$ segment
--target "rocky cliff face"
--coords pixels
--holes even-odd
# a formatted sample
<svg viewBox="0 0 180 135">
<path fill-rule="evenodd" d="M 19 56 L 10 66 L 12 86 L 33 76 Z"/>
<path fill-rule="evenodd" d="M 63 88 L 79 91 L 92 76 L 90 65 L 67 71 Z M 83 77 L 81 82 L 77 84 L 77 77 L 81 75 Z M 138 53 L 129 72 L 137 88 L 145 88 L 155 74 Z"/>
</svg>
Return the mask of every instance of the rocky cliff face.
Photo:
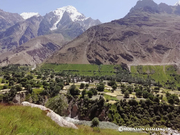
<svg viewBox="0 0 180 135">
<path fill-rule="evenodd" d="M 138 65 L 139 64 L 170 64 L 179 63 L 180 57 L 179 52 L 180 54 L 180 44 L 179 39 L 180 33 L 179 29 L 180 25 L 179 6 L 170 6 L 163 4 L 158 5 L 151 0 L 141 0 L 143 1 L 138 1 L 136 5 L 124 18 L 90 28 L 80 36 L 65 46 L 58 52 L 54 54 L 51 58 L 46 61 L 49 63 L 67 63 L 90 64 L 88 63 L 97 64 L 118 64 L 122 63 Z"/>
</svg>

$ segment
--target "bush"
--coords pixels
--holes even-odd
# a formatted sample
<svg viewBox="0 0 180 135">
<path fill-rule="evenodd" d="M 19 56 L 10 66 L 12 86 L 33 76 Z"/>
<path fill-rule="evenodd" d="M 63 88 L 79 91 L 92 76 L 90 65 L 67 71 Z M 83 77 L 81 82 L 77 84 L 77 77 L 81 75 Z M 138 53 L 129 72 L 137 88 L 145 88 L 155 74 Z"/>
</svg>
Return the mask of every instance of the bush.
<svg viewBox="0 0 180 135">
<path fill-rule="evenodd" d="M 91 124 L 92 127 L 95 127 L 99 126 L 99 120 L 96 116 L 92 121 Z"/>
</svg>

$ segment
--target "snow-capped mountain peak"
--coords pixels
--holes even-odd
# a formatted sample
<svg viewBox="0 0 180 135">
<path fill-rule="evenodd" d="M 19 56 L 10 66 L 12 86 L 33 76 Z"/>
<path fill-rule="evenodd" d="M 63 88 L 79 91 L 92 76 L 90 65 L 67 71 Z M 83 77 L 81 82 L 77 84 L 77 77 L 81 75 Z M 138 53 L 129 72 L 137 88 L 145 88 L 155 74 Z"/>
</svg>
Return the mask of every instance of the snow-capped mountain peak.
<svg viewBox="0 0 180 135">
<path fill-rule="evenodd" d="M 40 16 L 39 13 L 31 12 L 24 12 L 20 14 L 25 20 L 30 18 L 34 16 Z"/>
<path fill-rule="evenodd" d="M 69 15 L 70 19 L 74 22 L 79 21 L 83 21 L 89 18 L 86 18 L 83 14 L 79 13 L 75 7 L 68 5 L 70 6 L 64 6 L 66 7 L 59 8 L 53 11 L 53 12 L 56 18 L 57 16 L 58 18 L 58 20 L 56 21 L 51 29 L 52 30 L 53 30 L 57 29 L 57 25 L 61 20 L 65 12 L 67 12 Z"/>
<path fill-rule="evenodd" d="M 71 6 L 64 6 L 66 7 L 59 8 L 56 10 L 52 12 L 56 15 L 63 16 L 64 13 L 66 12 L 70 14 L 70 17 L 73 22 L 76 21 L 81 21 L 86 19 L 86 18 L 83 14 L 79 13 L 75 7 Z"/>
<path fill-rule="evenodd" d="M 179 6 L 180 5 L 180 1 L 179 1 L 175 3 L 175 6 Z"/>
</svg>

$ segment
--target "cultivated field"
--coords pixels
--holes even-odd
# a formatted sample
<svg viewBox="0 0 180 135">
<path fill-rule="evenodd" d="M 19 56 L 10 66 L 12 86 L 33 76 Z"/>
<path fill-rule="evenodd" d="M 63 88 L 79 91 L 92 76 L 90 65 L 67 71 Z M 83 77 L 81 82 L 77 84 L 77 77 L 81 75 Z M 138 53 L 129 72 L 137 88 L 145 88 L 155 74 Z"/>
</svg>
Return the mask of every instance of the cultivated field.
<svg viewBox="0 0 180 135">
<path fill-rule="evenodd" d="M 112 65 L 99 65 L 83 64 L 57 64 L 59 65 L 55 64 L 43 64 L 41 68 L 42 69 L 52 69 L 56 72 L 65 72 L 79 75 L 90 76 L 94 76 L 111 75 L 115 75 L 115 71 L 114 67 L 116 66 Z"/>
</svg>

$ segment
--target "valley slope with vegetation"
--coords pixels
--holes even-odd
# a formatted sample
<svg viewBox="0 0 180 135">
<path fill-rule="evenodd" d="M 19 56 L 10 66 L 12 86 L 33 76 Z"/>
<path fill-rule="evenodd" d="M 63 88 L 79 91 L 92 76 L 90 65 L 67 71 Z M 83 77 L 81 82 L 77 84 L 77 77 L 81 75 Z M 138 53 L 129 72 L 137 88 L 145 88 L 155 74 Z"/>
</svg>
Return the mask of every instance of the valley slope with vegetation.
<svg viewBox="0 0 180 135">
<path fill-rule="evenodd" d="M 179 86 L 174 83 L 174 89 L 170 89 L 170 85 L 165 86 L 162 82 L 167 80 L 160 81 L 152 76 L 156 74 L 167 76 L 171 76 L 170 72 L 159 72 L 159 67 L 149 66 L 147 67 L 154 70 L 152 74 L 151 75 L 141 74 L 140 70 L 146 72 L 147 66 L 133 67 L 133 73 L 131 73 L 125 65 L 103 65 L 99 66 L 95 65 L 77 65 L 67 64 L 63 65 L 45 64 L 32 71 L 30 67 L 17 65 L 11 65 L 1 68 L 1 94 L 0 101 L 6 103 L 19 103 L 25 100 L 33 103 L 45 105 L 59 114 L 63 116 L 68 116 L 72 118 L 76 117 L 80 120 L 92 121 L 96 117 L 101 121 L 110 121 L 120 126 L 137 127 L 168 127 L 179 131 L 180 119 L 178 114 L 180 113 Z M 107 74 L 102 74 L 100 70 L 96 70 L 100 68 L 108 70 Z M 175 70 L 172 70 L 173 78 L 179 76 Z M 87 71 L 92 74 L 86 76 L 82 73 Z M 175 69 L 175 66 L 167 66 L 167 68 Z M 96 75 L 91 71 L 96 71 Z M 20 98 L 16 97 L 20 94 Z M 61 68 L 65 66 L 67 68 Z"/>
</svg>

